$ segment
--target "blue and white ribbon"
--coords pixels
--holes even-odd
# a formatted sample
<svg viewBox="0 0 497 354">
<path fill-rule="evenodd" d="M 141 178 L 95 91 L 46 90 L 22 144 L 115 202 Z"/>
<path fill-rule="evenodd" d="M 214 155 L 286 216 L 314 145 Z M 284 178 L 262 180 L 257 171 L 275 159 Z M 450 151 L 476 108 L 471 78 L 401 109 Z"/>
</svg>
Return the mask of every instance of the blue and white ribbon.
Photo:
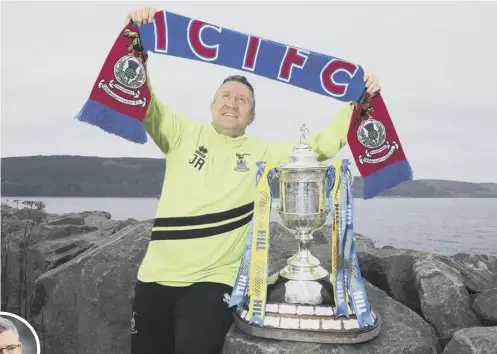
<svg viewBox="0 0 497 354">
<path fill-rule="evenodd" d="M 346 269 L 346 284 L 352 310 L 356 316 L 361 328 L 374 325 L 374 320 L 372 316 L 371 310 L 360 269 L 357 256 L 354 237 L 354 226 L 353 222 L 354 214 L 353 202 L 352 181 L 347 184 L 347 190 L 343 199 L 346 199 L 346 232 L 345 253 L 346 257 L 345 261 L 347 266 Z M 344 160 L 347 165 L 343 165 L 342 173 L 346 176 L 348 161 Z M 346 180 L 345 176 L 342 180 Z"/>
<path fill-rule="evenodd" d="M 247 302 L 248 304 L 248 291 L 250 267 L 251 258 L 252 238 L 254 218 L 252 217 L 250 224 L 239 269 L 229 302 L 229 307 L 237 306 L 241 310 Z M 256 163 L 257 169 L 255 179 L 255 185 L 257 186 L 263 173 L 265 166 L 265 162 L 261 161 Z"/>
</svg>

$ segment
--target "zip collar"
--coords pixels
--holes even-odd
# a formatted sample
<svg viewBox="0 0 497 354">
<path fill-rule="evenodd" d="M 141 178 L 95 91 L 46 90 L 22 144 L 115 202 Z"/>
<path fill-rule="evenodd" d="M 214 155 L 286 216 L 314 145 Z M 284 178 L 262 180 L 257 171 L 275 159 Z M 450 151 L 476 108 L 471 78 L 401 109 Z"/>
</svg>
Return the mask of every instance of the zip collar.
<svg viewBox="0 0 497 354">
<path fill-rule="evenodd" d="M 246 134 L 236 137 L 231 137 L 218 133 L 215 128 L 212 122 L 208 124 L 207 125 L 207 129 L 209 134 L 214 141 L 218 144 L 222 145 L 226 145 L 233 148 L 237 148 L 243 145 L 243 144 L 247 139 L 247 138 Z"/>
</svg>

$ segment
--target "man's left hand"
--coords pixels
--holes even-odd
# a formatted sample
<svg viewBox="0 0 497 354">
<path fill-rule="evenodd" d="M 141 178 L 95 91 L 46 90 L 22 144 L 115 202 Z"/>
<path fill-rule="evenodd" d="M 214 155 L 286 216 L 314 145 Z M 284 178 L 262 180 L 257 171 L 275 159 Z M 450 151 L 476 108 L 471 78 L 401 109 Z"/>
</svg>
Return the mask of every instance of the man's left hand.
<svg viewBox="0 0 497 354">
<path fill-rule="evenodd" d="M 365 72 L 364 76 L 364 80 L 366 88 L 367 88 L 367 93 L 372 94 L 376 93 L 376 92 L 380 91 L 381 87 L 378 79 L 376 75 Z"/>
</svg>

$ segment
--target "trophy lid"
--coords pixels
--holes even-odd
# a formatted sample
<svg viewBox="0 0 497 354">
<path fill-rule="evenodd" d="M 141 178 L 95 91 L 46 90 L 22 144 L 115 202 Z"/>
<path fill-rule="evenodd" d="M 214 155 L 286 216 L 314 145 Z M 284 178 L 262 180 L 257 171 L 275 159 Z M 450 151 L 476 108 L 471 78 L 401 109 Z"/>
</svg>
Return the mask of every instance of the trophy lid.
<svg viewBox="0 0 497 354">
<path fill-rule="evenodd" d="M 286 169 L 296 169 L 317 168 L 326 168 L 328 167 L 317 161 L 318 154 L 312 151 L 312 147 L 306 142 L 306 137 L 309 132 L 304 123 L 301 127 L 300 132 L 301 132 L 300 143 L 295 145 L 292 152 L 289 155 L 289 163 L 282 165 L 281 168 Z"/>
</svg>

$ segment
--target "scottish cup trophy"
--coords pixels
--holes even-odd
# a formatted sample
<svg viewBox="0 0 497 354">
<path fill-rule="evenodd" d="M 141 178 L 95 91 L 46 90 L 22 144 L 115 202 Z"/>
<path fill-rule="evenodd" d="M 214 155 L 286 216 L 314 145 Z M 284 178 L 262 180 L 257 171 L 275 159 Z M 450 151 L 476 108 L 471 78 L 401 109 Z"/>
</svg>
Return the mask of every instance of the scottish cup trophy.
<svg viewBox="0 0 497 354">
<path fill-rule="evenodd" d="M 279 179 L 280 195 L 280 204 L 276 207 L 284 226 L 293 232 L 298 245 L 298 252 L 288 260 L 286 266 L 268 279 L 266 310 L 263 327 L 249 323 L 247 307 L 235 310 L 235 325 L 244 332 L 259 337 L 285 340 L 324 343 L 360 343 L 370 340 L 378 335 L 380 330 L 380 318 L 371 308 L 372 325 L 361 326 L 355 314 L 345 316 L 337 315 L 334 288 L 330 279 L 330 274 L 310 252 L 313 231 L 321 228 L 325 223 L 329 214 L 337 211 L 330 210 L 327 195 L 330 188 L 327 177 L 328 165 L 317 161 L 317 155 L 306 141 L 307 130 L 304 125 L 301 130 L 302 135 L 300 141 L 289 156 L 289 162 L 276 168 Z M 342 182 L 351 185 L 352 175 L 348 167 Z"/>
</svg>

